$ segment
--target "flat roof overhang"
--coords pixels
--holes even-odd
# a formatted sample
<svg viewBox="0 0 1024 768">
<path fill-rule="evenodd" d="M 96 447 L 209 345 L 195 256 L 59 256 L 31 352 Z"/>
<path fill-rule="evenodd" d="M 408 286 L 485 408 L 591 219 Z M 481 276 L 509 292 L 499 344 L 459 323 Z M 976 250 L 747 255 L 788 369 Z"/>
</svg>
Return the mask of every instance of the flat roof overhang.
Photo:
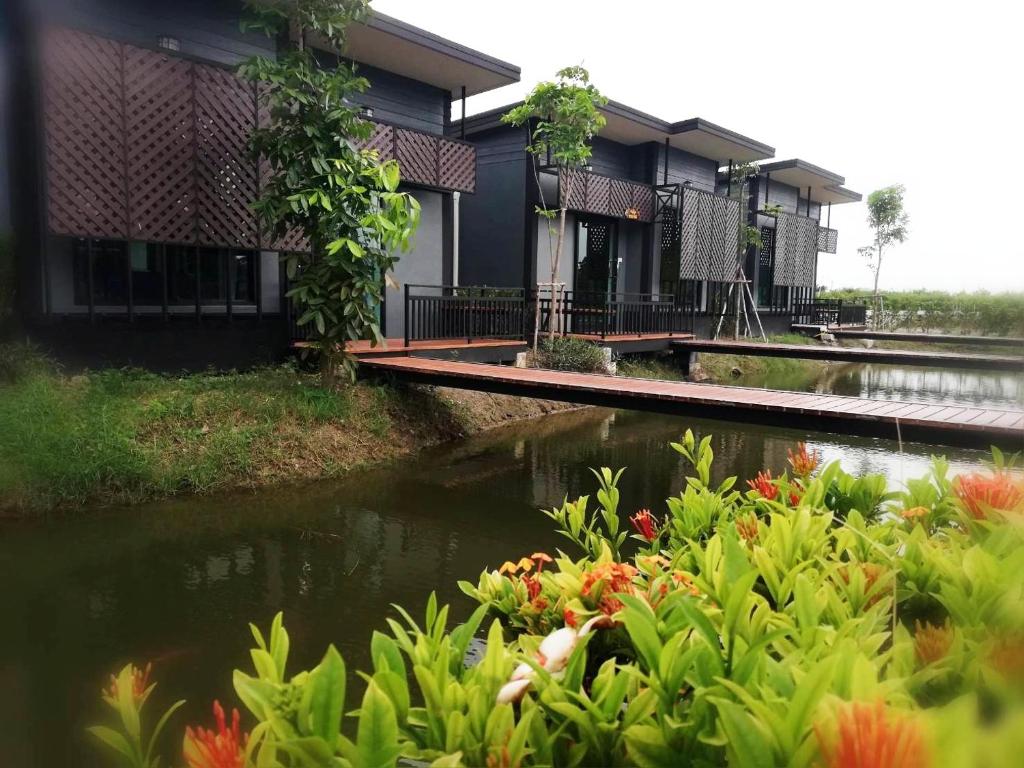
<svg viewBox="0 0 1024 768">
<path fill-rule="evenodd" d="M 810 187 L 812 202 L 826 204 L 838 204 L 861 201 L 862 197 L 860 193 L 844 188 L 845 178 L 837 173 L 827 170 L 806 161 L 794 158 L 760 165 L 760 173 L 771 174 L 771 182 L 779 182 L 797 188 L 804 194 Z"/>
<path fill-rule="evenodd" d="M 670 123 L 615 101 L 609 101 L 602 111 L 608 123 L 600 132 L 600 137 L 626 145 L 636 145 L 652 142 L 663 144 L 667 138 L 670 146 L 719 162 L 749 162 L 773 157 L 775 149 L 770 146 L 700 118 Z M 466 134 L 468 135 L 501 126 L 500 116 L 522 102 L 518 102 L 466 118 Z"/>
<path fill-rule="evenodd" d="M 366 22 L 352 25 L 347 33 L 345 56 L 358 62 L 411 78 L 447 90 L 455 97 L 460 97 L 462 86 L 466 88 L 467 97 L 520 81 L 519 67 L 436 35 L 381 13 L 374 12 Z"/>
</svg>

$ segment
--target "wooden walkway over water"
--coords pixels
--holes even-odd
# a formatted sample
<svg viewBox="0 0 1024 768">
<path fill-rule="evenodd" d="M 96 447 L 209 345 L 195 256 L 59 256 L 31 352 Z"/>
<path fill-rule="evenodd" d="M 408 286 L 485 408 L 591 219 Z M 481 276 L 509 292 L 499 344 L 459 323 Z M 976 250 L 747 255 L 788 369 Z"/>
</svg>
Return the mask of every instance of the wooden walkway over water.
<svg viewBox="0 0 1024 768">
<path fill-rule="evenodd" d="M 411 357 L 366 357 L 360 365 L 371 373 L 388 374 L 405 381 L 586 404 L 746 423 L 896 439 L 942 445 L 984 448 L 995 445 L 1008 450 L 1024 450 L 1024 411 L 890 401 L 817 394 L 574 373 Z"/>
<path fill-rule="evenodd" d="M 1024 352 L 1024 338 L 989 336 L 973 336 L 953 334 L 940 334 L 905 332 L 891 332 L 845 329 L 829 330 L 837 338 L 867 339 L 883 341 L 938 343 L 945 343 L 975 346 L 996 346 L 1011 347 Z"/>
<path fill-rule="evenodd" d="M 1024 357 L 1009 355 L 988 355 L 945 352 L 855 348 L 847 348 L 823 345 L 809 345 L 717 340 L 687 339 L 672 342 L 673 349 L 694 352 L 824 360 L 843 362 L 891 364 L 936 367 L 956 369 L 1006 371 L 1024 373 Z"/>
</svg>

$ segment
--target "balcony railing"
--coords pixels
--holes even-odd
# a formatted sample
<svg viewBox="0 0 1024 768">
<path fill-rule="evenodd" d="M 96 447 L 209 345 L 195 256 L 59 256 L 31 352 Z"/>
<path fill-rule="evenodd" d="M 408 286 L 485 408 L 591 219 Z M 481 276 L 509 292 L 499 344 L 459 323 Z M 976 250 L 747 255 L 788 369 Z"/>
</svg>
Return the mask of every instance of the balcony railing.
<svg viewBox="0 0 1024 768">
<path fill-rule="evenodd" d="M 664 334 L 691 333 L 693 329 L 693 307 L 676 303 L 674 296 L 670 294 L 624 293 L 612 294 L 565 291 L 553 299 L 549 296 L 539 296 L 542 331 L 553 326 L 558 333 L 601 337 Z"/>
<path fill-rule="evenodd" d="M 422 132 L 378 121 L 370 121 L 374 126 L 372 135 L 360 145 L 364 148 L 375 149 L 382 161 L 394 159 L 398 161 L 403 182 L 435 188 L 470 193 L 474 193 L 476 188 L 476 147 L 470 143 L 452 138 Z"/>
<path fill-rule="evenodd" d="M 852 326 L 865 325 L 867 308 L 865 304 L 859 303 L 845 302 L 841 299 L 818 299 L 804 302 L 795 302 L 793 306 L 792 319 L 792 324 L 812 325 L 830 327 Z"/>
<path fill-rule="evenodd" d="M 580 169 L 574 170 L 560 169 L 554 166 L 548 166 L 541 169 L 543 173 L 558 174 L 558 200 L 570 210 L 623 219 L 650 222 L 655 218 L 655 192 L 651 185 Z M 568 180 L 572 179 L 572 191 L 568 191 Z"/>
<path fill-rule="evenodd" d="M 471 342 L 475 339 L 522 339 L 526 338 L 528 318 L 532 318 L 528 311 L 526 292 L 523 288 L 507 288 L 416 285 L 405 284 L 404 289 L 404 340 L 406 347 L 413 341 L 461 339 Z"/>
</svg>

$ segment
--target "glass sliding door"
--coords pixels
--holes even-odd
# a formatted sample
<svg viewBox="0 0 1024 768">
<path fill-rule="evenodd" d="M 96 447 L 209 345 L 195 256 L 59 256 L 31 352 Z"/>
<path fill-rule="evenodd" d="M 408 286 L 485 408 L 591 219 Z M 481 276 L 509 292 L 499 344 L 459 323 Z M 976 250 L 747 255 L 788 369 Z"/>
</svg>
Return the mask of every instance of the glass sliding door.
<svg viewBox="0 0 1024 768">
<path fill-rule="evenodd" d="M 582 218 L 577 223 L 575 276 L 574 277 L 574 295 L 579 303 L 603 304 L 608 298 L 616 293 L 618 273 L 617 244 L 617 227 L 615 221 L 604 219 Z"/>
</svg>

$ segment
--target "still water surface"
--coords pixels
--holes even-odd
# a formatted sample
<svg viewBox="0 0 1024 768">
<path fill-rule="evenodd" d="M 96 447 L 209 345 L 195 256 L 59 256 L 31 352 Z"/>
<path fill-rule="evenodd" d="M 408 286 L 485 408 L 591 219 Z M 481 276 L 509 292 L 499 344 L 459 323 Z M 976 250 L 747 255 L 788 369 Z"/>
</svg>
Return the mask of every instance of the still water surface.
<svg viewBox="0 0 1024 768">
<path fill-rule="evenodd" d="M 91 765 L 95 762 L 80 736 L 82 723 L 98 712 L 97 693 L 109 671 L 128 661 L 154 661 L 159 706 L 182 696 L 190 699 L 181 721 L 207 721 L 211 698 L 231 699 L 230 669 L 248 665 L 249 620 L 264 626 L 282 608 L 292 637 L 293 670 L 316 662 L 329 641 L 338 645 L 351 669 L 368 667 L 366 652 L 371 630 L 384 628 L 391 602 L 400 602 L 418 615 L 431 589 L 461 617 L 473 608 L 455 587 L 458 579 L 474 580 L 485 566 L 562 544 L 537 509 L 593 489 L 589 466 L 628 467 L 621 484 L 623 511 L 662 507 L 664 499 L 682 489 L 685 466 L 667 444 L 689 426 L 699 434 L 714 434 L 717 476 L 752 477 L 760 468 L 784 469 L 786 449 L 802 438 L 852 472 L 885 472 L 896 481 L 925 473 L 933 448 L 908 443 L 901 455 L 893 442 L 588 408 L 498 430 L 384 468 L 352 474 L 339 481 L 226 496 L 180 499 L 133 508 L 92 511 L 77 517 L 0 526 L 0 752 L 5 766 Z M 776 382 L 772 385 L 856 395 L 1016 406 L 1021 402 L 1021 381 L 1013 377 L 954 374 L 958 383 L 906 369 L 872 366 L 835 368 L 816 381 Z M 942 449 L 958 470 L 976 465 L 984 456 L 978 452 Z"/>
</svg>

